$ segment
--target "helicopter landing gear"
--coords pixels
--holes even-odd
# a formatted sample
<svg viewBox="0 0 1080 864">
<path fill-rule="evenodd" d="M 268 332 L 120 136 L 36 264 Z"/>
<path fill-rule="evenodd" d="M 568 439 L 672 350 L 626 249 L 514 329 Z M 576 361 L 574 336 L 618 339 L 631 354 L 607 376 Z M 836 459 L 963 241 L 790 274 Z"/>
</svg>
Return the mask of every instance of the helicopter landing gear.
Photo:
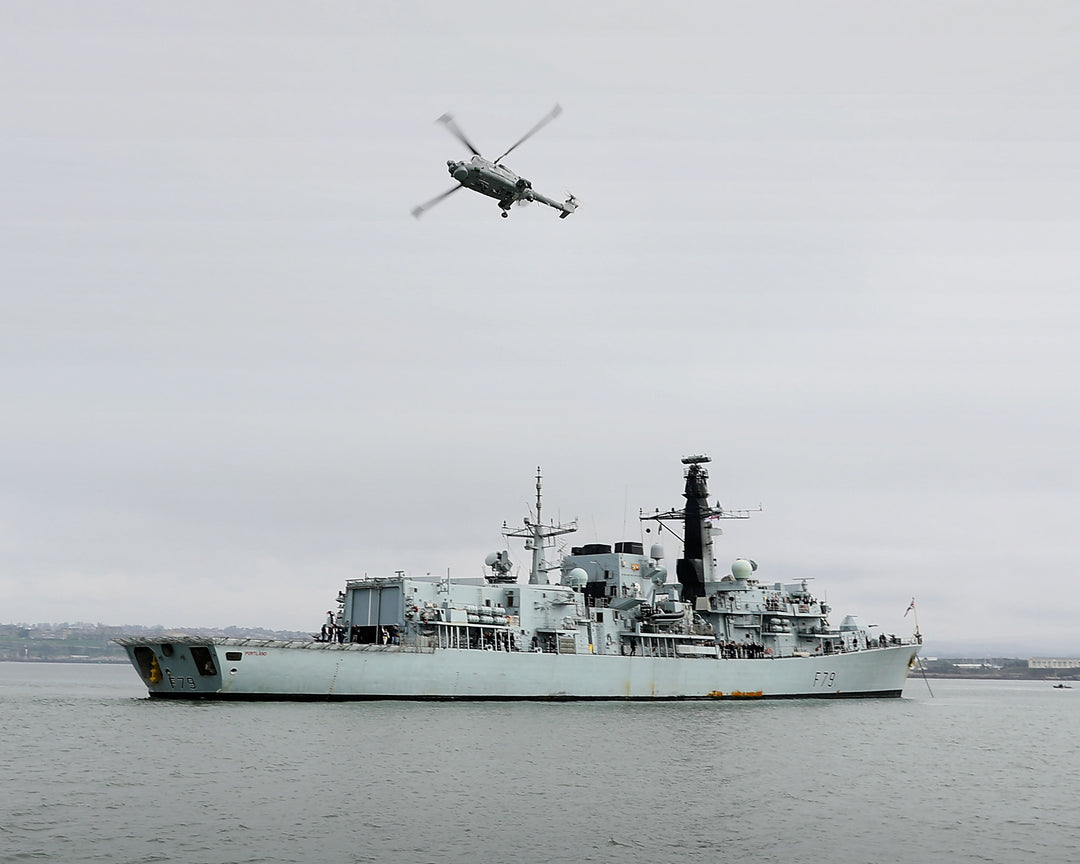
<svg viewBox="0 0 1080 864">
<path fill-rule="evenodd" d="M 501 214 L 502 218 L 508 218 L 509 214 L 506 210 L 503 210 Z"/>
</svg>

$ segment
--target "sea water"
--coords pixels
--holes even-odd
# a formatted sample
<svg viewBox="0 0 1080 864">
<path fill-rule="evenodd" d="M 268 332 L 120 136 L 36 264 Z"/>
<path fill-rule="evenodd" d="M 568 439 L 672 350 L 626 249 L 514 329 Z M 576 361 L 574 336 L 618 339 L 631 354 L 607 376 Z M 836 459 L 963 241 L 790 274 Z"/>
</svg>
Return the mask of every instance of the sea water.
<svg viewBox="0 0 1080 864">
<path fill-rule="evenodd" d="M 1074 862 L 1080 860 L 1080 690 L 1054 690 L 1048 682 L 909 680 L 902 699 L 683 703 L 185 703 L 149 701 L 136 673 L 128 666 L 0 663 L 0 861 L 224 863 L 254 862 L 522 862 L 843 862 Z"/>
</svg>

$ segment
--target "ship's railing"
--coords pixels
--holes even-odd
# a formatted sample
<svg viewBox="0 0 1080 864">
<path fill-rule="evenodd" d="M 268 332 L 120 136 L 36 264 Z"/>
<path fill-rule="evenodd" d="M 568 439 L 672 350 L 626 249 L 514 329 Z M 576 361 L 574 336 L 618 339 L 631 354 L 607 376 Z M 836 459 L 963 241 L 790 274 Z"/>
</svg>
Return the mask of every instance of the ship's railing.
<svg viewBox="0 0 1080 864">
<path fill-rule="evenodd" d="M 171 636 L 175 644 L 213 644 L 224 647 L 274 648 L 339 651 L 366 651 L 429 654 L 441 649 L 490 650 L 508 652 L 526 652 L 531 650 L 516 640 L 516 635 L 503 628 L 489 628 L 484 625 L 444 624 L 431 637 L 412 632 L 403 633 L 395 644 L 349 643 L 226 637 L 206 638 Z M 716 647 L 702 638 L 680 634 L 625 633 L 622 650 L 623 656 L 654 657 L 678 657 L 686 659 L 722 660 L 731 659 L 780 659 L 786 657 L 826 656 L 879 650 L 921 644 L 918 638 L 887 637 L 885 645 L 878 640 L 870 641 L 865 647 L 833 645 L 830 650 L 804 650 L 797 647 L 787 647 L 781 652 L 760 644 L 722 643 Z M 540 640 L 535 650 L 539 653 L 574 653 L 568 646 L 564 650 L 560 642 L 554 639 L 549 646 Z M 466 631 L 481 629 L 500 630 L 502 638 L 495 636 L 490 640 L 472 638 Z M 122 644 L 144 644 L 145 638 L 121 637 L 116 640 Z M 839 633 L 832 637 L 839 640 Z"/>
<path fill-rule="evenodd" d="M 403 640 L 399 644 L 387 645 L 359 644 L 350 647 L 354 650 L 371 650 L 387 652 L 423 654 L 430 654 L 435 652 L 435 647 L 427 644 L 411 644 Z"/>
<path fill-rule="evenodd" d="M 337 651 L 396 651 L 404 653 L 432 653 L 435 647 L 421 642 L 406 642 L 402 640 L 398 643 L 389 644 L 334 642 L 325 642 L 314 640 L 282 640 L 226 637 L 219 637 L 211 640 L 201 640 L 202 644 L 209 642 L 217 646 L 226 647 L 301 649 L 308 650 Z"/>
<path fill-rule="evenodd" d="M 430 639 L 434 648 L 455 649 L 488 650 L 510 652 L 519 650 L 514 632 L 505 626 L 471 623 L 438 621 L 427 623 L 435 628 L 434 635 L 430 637 L 412 637 Z"/>
</svg>

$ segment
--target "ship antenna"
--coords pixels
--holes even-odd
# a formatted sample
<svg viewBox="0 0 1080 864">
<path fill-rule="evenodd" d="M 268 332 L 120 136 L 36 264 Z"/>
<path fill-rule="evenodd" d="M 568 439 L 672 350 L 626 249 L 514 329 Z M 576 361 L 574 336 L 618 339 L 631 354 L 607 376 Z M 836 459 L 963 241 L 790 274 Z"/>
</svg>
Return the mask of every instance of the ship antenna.
<svg viewBox="0 0 1080 864">
<path fill-rule="evenodd" d="M 536 513 L 538 525 L 542 524 L 541 507 L 541 490 L 542 486 L 541 481 L 542 477 L 540 465 L 537 467 L 536 482 Z"/>
<path fill-rule="evenodd" d="M 544 544 L 542 513 L 542 475 L 540 466 L 538 466 L 536 477 L 536 522 L 532 527 L 532 564 L 530 574 L 530 584 L 540 584 L 539 574 L 544 564 L 543 552 Z"/>
<path fill-rule="evenodd" d="M 532 559 L 530 571 L 529 584 L 548 584 L 547 572 L 559 566 L 547 564 L 544 558 L 544 548 L 554 544 L 547 542 L 560 535 L 571 533 L 577 530 L 576 519 L 573 523 L 545 525 L 542 519 L 542 472 L 538 465 L 536 477 L 536 510 L 534 522 L 526 518 L 524 528 L 508 530 L 504 527 L 504 536 L 526 539 L 526 548 L 532 551 Z"/>
</svg>

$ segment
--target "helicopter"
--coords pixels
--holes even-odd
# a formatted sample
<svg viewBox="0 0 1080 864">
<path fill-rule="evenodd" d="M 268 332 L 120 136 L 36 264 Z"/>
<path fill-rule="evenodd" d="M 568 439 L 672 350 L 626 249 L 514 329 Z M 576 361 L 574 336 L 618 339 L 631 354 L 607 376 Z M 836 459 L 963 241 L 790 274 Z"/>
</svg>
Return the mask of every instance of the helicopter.
<svg viewBox="0 0 1080 864">
<path fill-rule="evenodd" d="M 462 188 L 466 188 L 496 199 L 503 218 L 507 218 L 511 207 L 516 203 L 538 201 L 560 211 L 560 218 L 565 218 L 576 210 L 578 205 L 572 193 L 564 203 L 535 192 L 530 181 L 516 174 L 500 163 L 502 159 L 562 113 L 561 107 L 557 103 L 554 108 L 500 156 L 493 161 L 485 159 L 459 128 L 450 114 L 444 114 L 435 121 L 442 124 L 473 154 L 471 160 L 447 160 L 448 173 L 459 183 L 455 187 L 412 209 L 412 215 L 417 218 L 436 204 Z"/>
</svg>

